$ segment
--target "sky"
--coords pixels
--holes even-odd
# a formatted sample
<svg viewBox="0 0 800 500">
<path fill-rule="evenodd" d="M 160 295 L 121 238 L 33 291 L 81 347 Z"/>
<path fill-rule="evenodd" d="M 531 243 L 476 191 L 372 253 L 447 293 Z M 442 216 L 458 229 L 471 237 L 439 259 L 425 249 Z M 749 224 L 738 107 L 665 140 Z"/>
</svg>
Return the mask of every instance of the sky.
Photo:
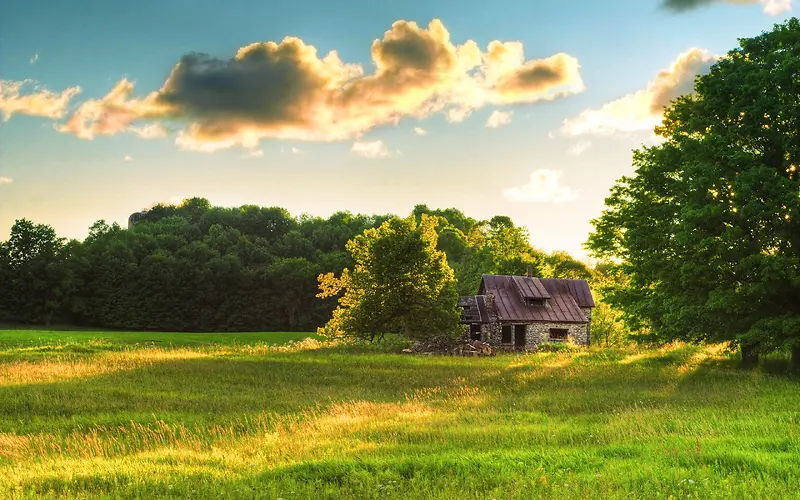
<svg viewBox="0 0 800 500">
<path fill-rule="evenodd" d="M 325 217 L 336 211 L 408 215 L 417 203 L 434 208 L 456 207 L 478 220 L 505 214 L 530 231 L 532 244 L 546 251 L 563 250 L 585 259 L 584 243 L 616 179 L 633 173 L 631 150 L 658 142 L 651 129 L 660 122 L 663 107 L 679 95 L 691 91 L 693 79 L 736 46 L 738 38 L 755 36 L 796 14 L 792 0 L 562 0 L 558 2 L 510 0 L 495 4 L 481 0 L 407 0 L 403 2 L 302 0 L 286 3 L 244 0 L 140 0 L 136 2 L 37 0 L 4 0 L 0 8 L 0 240 L 6 240 L 16 218 L 52 225 L 60 236 L 83 239 L 96 220 L 125 224 L 129 215 L 154 204 L 198 196 L 220 206 L 262 205 Z"/>
</svg>

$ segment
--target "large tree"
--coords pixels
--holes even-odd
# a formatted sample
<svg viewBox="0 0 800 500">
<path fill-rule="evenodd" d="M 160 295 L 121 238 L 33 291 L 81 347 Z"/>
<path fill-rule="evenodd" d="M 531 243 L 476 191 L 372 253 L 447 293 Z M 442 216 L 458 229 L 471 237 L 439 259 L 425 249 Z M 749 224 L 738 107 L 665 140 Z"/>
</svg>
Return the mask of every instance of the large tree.
<svg viewBox="0 0 800 500">
<path fill-rule="evenodd" d="M 64 306 L 73 285 L 72 277 L 66 264 L 68 252 L 73 246 L 65 247 L 65 238 L 59 238 L 51 226 L 43 224 L 37 224 L 25 219 L 15 221 L 8 241 L 0 243 L 0 295 L 0 313 L 11 319 L 32 323 L 40 322 L 49 325 L 56 313 Z"/>
<path fill-rule="evenodd" d="M 321 298 L 336 296 L 343 292 L 332 318 L 320 332 L 330 336 L 350 336 L 372 340 L 383 337 L 385 333 L 400 333 L 410 338 L 420 338 L 436 335 L 457 335 L 459 331 L 458 297 L 454 275 L 443 252 L 437 249 L 436 217 L 422 214 L 418 225 L 413 216 L 405 219 L 393 218 L 383 223 L 380 227 L 366 230 L 346 245 L 355 262 L 353 270 L 345 269 L 339 278 L 330 273 L 319 276 Z"/>
<path fill-rule="evenodd" d="M 729 341 L 741 347 L 744 360 L 752 364 L 760 353 L 790 348 L 795 362 L 800 354 L 800 136 L 800 21 L 792 19 L 768 33 L 740 41 L 740 47 L 728 53 L 695 82 L 694 94 L 680 97 L 666 109 L 664 123 L 655 130 L 664 140 L 663 144 L 634 151 L 635 176 L 621 178 L 613 188 L 602 216 L 593 222 L 595 230 L 586 244 L 595 256 L 617 259 L 631 283 L 607 294 L 607 300 L 624 310 L 628 324 L 658 340 Z"/>
</svg>

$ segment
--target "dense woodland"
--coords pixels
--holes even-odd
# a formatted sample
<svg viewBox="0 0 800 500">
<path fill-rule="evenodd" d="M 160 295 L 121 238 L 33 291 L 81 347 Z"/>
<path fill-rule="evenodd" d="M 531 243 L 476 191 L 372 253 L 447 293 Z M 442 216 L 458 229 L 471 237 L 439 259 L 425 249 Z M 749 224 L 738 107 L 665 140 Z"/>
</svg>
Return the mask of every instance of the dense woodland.
<svg viewBox="0 0 800 500">
<path fill-rule="evenodd" d="M 97 221 L 83 241 L 60 239 L 50 226 L 19 219 L 12 229 L 9 240 L 0 245 L 0 321 L 58 323 L 109 328 L 182 331 L 310 331 L 327 323 L 336 305 L 336 297 L 319 298 L 318 276 L 330 273 L 340 275 L 345 268 L 353 268 L 354 260 L 345 247 L 347 242 L 390 219 L 393 215 L 357 215 L 338 211 L 326 219 L 304 215 L 295 218 L 282 208 L 250 206 L 234 208 L 212 207 L 206 199 L 192 197 L 178 206 L 159 205 L 151 209 L 130 229 Z M 528 232 L 507 217 L 499 216 L 480 222 L 455 209 L 433 210 L 418 204 L 411 215 L 419 222 L 423 213 L 436 217 L 437 248 L 445 252 L 455 275 L 459 294 L 475 293 L 482 273 L 525 273 L 529 264 L 538 276 L 595 279 L 602 276 L 564 253 L 547 254 L 531 246 Z"/>
</svg>

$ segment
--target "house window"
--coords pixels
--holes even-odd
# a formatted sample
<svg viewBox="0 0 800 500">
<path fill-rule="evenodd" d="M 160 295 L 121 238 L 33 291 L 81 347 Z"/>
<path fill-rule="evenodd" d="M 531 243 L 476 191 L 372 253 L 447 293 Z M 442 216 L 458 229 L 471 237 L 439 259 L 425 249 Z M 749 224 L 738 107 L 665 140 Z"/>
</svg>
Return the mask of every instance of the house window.
<svg viewBox="0 0 800 500">
<path fill-rule="evenodd" d="M 505 344 L 509 344 L 512 343 L 512 329 L 511 325 L 504 325 L 502 326 L 501 335 L 501 343 Z"/>
<path fill-rule="evenodd" d="M 569 329 L 551 328 L 549 331 L 549 337 L 550 341 L 566 341 L 568 337 Z"/>
<path fill-rule="evenodd" d="M 471 340 L 481 340 L 481 325 L 479 324 L 471 324 L 470 327 L 470 336 Z"/>
<path fill-rule="evenodd" d="M 528 306 L 544 306 L 545 304 L 545 299 L 528 298 L 526 301 Z"/>
</svg>

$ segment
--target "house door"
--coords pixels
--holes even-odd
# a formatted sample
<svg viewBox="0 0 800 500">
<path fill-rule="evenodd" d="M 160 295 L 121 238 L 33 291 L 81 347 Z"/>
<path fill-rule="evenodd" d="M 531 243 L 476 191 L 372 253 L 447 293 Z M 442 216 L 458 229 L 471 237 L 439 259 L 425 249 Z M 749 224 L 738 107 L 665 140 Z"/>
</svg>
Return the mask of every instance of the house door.
<svg viewBox="0 0 800 500">
<path fill-rule="evenodd" d="M 516 347 L 524 347 L 526 344 L 526 325 L 514 325 L 515 330 L 514 341 Z"/>
<path fill-rule="evenodd" d="M 479 324 L 471 324 L 470 327 L 470 336 L 471 340 L 476 340 L 480 341 L 481 339 L 481 325 Z"/>
</svg>

